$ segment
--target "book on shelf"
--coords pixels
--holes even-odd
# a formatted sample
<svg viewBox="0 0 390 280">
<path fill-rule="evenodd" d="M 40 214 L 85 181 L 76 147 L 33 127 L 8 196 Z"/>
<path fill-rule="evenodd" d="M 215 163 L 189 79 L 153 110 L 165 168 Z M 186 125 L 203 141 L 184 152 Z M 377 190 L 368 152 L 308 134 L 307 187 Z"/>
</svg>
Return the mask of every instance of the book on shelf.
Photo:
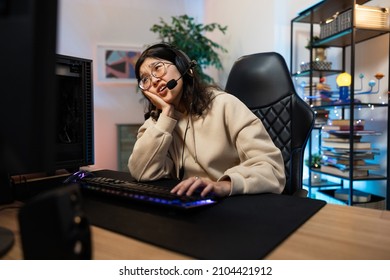
<svg viewBox="0 0 390 280">
<path fill-rule="evenodd" d="M 336 142 L 349 143 L 350 140 L 348 136 L 348 138 L 333 136 L 335 135 L 329 135 L 328 137 L 324 137 L 321 139 L 325 142 Z M 354 135 L 353 137 L 353 141 L 356 142 L 360 142 L 362 136 Z"/>
<path fill-rule="evenodd" d="M 348 138 L 352 132 L 354 136 L 358 136 L 373 135 L 381 135 L 382 133 L 377 131 L 371 130 L 356 130 L 352 131 L 348 130 L 331 130 L 327 131 L 324 132 L 328 132 L 326 133 L 339 137 L 341 137 Z"/>
<path fill-rule="evenodd" d="M 356 203 L 362 203 L 369 202 L 371 199 L 371 195 L 367 193 L 357 190 L 352 190 L 352 201 Z M 341 200 L 348 201 L 350 193 L 349 189 L 336 189 L 334 193 L 334 197 Z"/>
<path fill-rule="evenodd" d="M 323 155 L 339 159 L 348 159 L 349 161 L 350 155 L 349 150 L 345 151 L 347 150 L 331 149 L 333 150 L 324 150 L 322 151 Z M 354 160 L 363 159 L 374 159 L 376 154 L 377 155 L 380 153 L 376 150 L 372 150 L 368 151 L 354 151 L 353 156 Z"/>
<path fill-rule="evenodd" d="M 349 125 L 333 125 L 326 124 L 328 125 L 325 125 L 321 128 L 325 131 L 348 131 L 348 132 L 352 130 L 352 127 Z M 364 129 L 364 125 L 357 124 L 353 126 L 353 130 L 356 131 L 363 131 Z"/>
<path fill-rule="evenodd" d="M 380 169 L 380 165 L 378 164 L 372 164 L 364 163 L 366 164 L 359 165 L 355 165 L 353 166 L 354 170 L 378 170 Z M 333 167 L 334 167 L 342 171 L 349 171 L 350 167 L 349 163 L 347 164 L 326 164 L 326 166 Z"/>
<path fill-rule="evenodd" d="M 338 176 L 345 177 L 349 177 L 349 170 L 340 170 L 339 168 L 327 165 L 321 165 L 321 169 L 320 167 L 321 172 L 323 172 L 331 174 Z M 361 177 L 365 177 L 369 175 L 369 171 L 368 170 L 364 170 L 354 169 L 353 172 L 353 176 L 354 178 Z"/>
<path fill-rule="evenodd" d="M 368 154 L 371 153 L 374 155 L 379 155 L 380 153 L 379 149 L 375 148 L 365 149 L 362 148 L 358 149 L 354 149 L 352 154 L 354 158 L 364 158 L 364 154 Z M 343 154 L 348 156 L 349 158 L 351 154 L 351 151 L 348 146 L 348 148 L 340 148 L 326 147 L 322 146 L 321 149 L 322 153 L 324 153 L 327 151 L 329 151 L 339 155 L 341 155 Z"/>
<path fill-rule="evenodd" d="M 323 143 L 323 147 L 326 148 L 345 149 L 349 149 L 350 147 L 350 143 L 348 142 L 344 142 L 328 141 L 324 141 Z M 371 149 L 371 143 L 369 142 L 353 142 L 353 147 L 354 149 L 365 150 Z"/>
<path fill-rule="evenodd" d="M 328 123 L 329 125 L 340 126 L 350 126 L 350 120 L 348 119 L 331 119 L 333 120 L 329 120 Z M 353 125 L 360 125 L 364 126 L 365 124 L 365 120 L 358 119 L 353 121 Z"/>
<path fill-rule="evenodd" d="M 385 198 L 372 194 L 367 194 L 370 196 L 370 200 L 367 202 L 358 202 L 358 200 L 362 201 L 363 200 L 367 200 L 367 195 L 364 191 L 363 194 L 355 192 L 356 191 L 355 189 L 353 195 L 356 196 L 353 201 L 355 207 L 359 207 L 377 209 L 385 210 L 386 208 L 385 204 L 386 204 Z M 335 191 L 337 190 L 331 189 L 325 189 L 321 190 L 318 190 L 317 194 L 321 194 L 325 196 L 324 198 L 321 197 L 321 199 L 327 199 L 328 197 L 335 198 Z M 346 202 L 349 200 L 347 199 L 341 199 L 344 197 L 342 197 L 338 199 L 338 200 Z M 366 195 L 366 198 L 362 197 Z M 342 195 L 342 192 L 341 194 L 338 195 Z"/>
<path fill-rule="evenodd" d="M 370 201 L 362 203 L 355 203 L 354 205 L 355 207 L 359 207 L 375 209 L 386 210 L 386 202 L 385 198 L 371 194 L 371 198 Z"/>
<path fill-rule="evenodd" d="M 345 165 L 349 165 L 350 161 L 349 157 L 347 158 L 343 158 L 328 156 L 327 155 L 325 160 L 324 158 L 321 162 L 327 165 L 335 165 L 340 164 Z M 365 165 L 367 164 L 365 160 L 363 159 L 353 159 L 353 165 Z"/>
</svg>

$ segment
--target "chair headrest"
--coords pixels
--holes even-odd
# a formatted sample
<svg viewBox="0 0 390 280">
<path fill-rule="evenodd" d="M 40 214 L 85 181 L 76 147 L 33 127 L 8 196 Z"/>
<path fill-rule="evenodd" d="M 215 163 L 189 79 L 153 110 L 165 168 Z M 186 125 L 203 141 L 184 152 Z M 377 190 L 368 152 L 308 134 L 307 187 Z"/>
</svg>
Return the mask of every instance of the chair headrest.
<svg viewBox="0 0 390 280">
<path fill-rule="evenodd" d="M 229 74 L 225 90 L 230 93 L 236 96 L 250 108 L 256 108 L 266 106 L 275 102 L 291 94 L 295 93 L 295 89 L 291 79 L 290 74 L 285 61 L 281 55 L 275 52 L 269 52 L 265 53 L 259 53 L 243 56 L 235 62 Z"/>
</svg>

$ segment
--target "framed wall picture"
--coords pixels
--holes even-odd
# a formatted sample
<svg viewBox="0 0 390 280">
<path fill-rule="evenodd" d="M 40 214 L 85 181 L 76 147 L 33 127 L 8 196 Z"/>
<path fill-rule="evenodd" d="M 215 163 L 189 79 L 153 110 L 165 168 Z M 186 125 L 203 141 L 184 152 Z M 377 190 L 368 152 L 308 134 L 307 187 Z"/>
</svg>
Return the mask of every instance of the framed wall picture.
<svg viewBox="0 0 390 280">
<path fill-rule="evenodd" d="M 134 71 L 136 62 L 139 57 L 141 53 L 141 47 L 100 45 L 97 48 L 97 74 L 99 83 L 104 83 L 127 84 L 136 83 L 135 71 Z"/>
</svg>

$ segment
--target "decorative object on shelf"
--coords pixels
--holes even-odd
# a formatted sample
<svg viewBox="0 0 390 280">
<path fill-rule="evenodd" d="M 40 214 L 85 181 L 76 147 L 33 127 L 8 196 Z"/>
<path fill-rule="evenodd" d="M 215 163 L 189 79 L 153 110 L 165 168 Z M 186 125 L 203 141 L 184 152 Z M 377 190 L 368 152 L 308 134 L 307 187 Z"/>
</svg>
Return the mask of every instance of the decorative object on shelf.
<svg viewBox="0 0 390 280">
<path fill-rule="evenodd" d="M 315 125 L 320 126 L 327 124 L 329 116 L 329 110 L 323 109 L 317 109 L 314 111 L 315 115 Z"/>
<path fill-rule="evenodd" d="M 313 154 L 311 157 L 311 161 L 309 165 L 309 159 L 307 159 L 305 160 L 305 164 L 311 168 L 315 169 L 319 169 L 321 166 L 322 155 L 318 153 L 317 154 Z"/>
<path fill-rule="evenodd" d="M 330 36 L 338 32 L 339 28 L 339 17 L 338 19 L 339 12 L 336 12 L 334 15 L 327 19 L 323 22 L 320 23 L 320 39 L 322 39 Z"/>
<path fill-rule="evenodd" d="M 332 62 L 324 61 L 313 61 L 312 63 L 308 62 L 302 62 L 300 66 L 302 73 L 303 71 L 314 70 L 318 70 L 322 71 L 331 70 Z"/>
<path fill-rule="evenodd" d="M 334 103 L 337 104 L 345 104 L 350 102 L 349 95 L 349 88 L 351 84 L 351 76 L 349 73 L 346 72 L 339 74 L 336 79 L 336 82 L 339 88 L 338 95 L 339 93 L 339 99 Z M 378 72 L 375 76 L 378 82 L 374 81 L 376 80 L 371 80 L 368 82 L 369 90 L 363 91 L 363 84 L 364 74 L 361 73 L 359 76 L 360 82 L 360 88 L 356 89 L 354 89 L 354 95 L 371 94 L 375 94 L 379 93 L 380 89 L 380 81 L 384 76 L 384 74 Z M 357 99 L 354 100 L 355 103 L 359 103 L 361 101 Z M 374 90 L 375 84 L 379 84 L 376 90 Z"/>
<path fill-rule="evenodd" d="M 172 16 L 170 24 L 166 22 L 160 17 L 160 24 L 155 24 L 149 29 L 153 32 L 157 34 L 161 42 L 171 44 L 185 52 L 190 58 L 196 60 L 199 67 L 200 74 L 203 80 L 207 82 L 213 82 L 213 78 L 205 73 L 203 70 L 209 66 L 213 66 L 217 69 L 222 69 L 222 65 L 218 51 L 223 53 L 227 53 L 227 50 L 221 45 L 211 40 L 203 34 L 218 30 L 222 33 L 225 34 L 227 27 L 216 23 L 212 23 L 205 25 L 195 22 L 193 17 L 189 17 L 188 15 L 183 15 L 179 16 Z"/>
<path fill-rule="evenodd" d="M 339 88 L 339 100 L 344 103 L 348 101 L 349 92 L 349 88 L 351 84 L 351 76 L 349 73 L 345 72 L 340 74 L 339 74 L 336 79 L 336 82 Z"/>
<path fill-rule="evenodd" d="M 313 59 L 315 61 L 325 61 L 326 59 L 326 52 L 325 50 L 329 47 L 325 46 L 316 46 L 316 41 L 317 43 L 320 39 L 319 36 L 313 36 L 313 38 L 308 40 L 308 44 L 304 47 L 309 50 L 312 49 L 313 49 L 314 56 Z"/>
<path fill-rule="evenodd" d="M 321 98 L 321 101 L 322 105 L 331 104 L 331 100 L 330 98 L 332 94 L 330 85 L 326 84 L 326 80 L 325 77 L 321 77 L 320 80 L 320 82 L 316 85 L 317 91 L 318 91 Z"/>
<path fill-rule="evenodd" d="M 313 154 L 311 157 L 311 161 L 309 165 L 309 159 L 307 159 L 305 160 L 305 164 L 312 169 L 316 169 L 319 170 L 321 166 L 322 155 L 318 153 L 319 154 Z M 321 174 L 315 172 L 311 172 L 311 183 L 320 183 L 322 179 L 321 176 Z"/>
<path fill-rule="evenodd" d="M 356 4 L 355 8 L 356 12 L 355 17 L 355 21 L 356 27 L 361 28 L 366 28 L 383 29 L 385 30 L 389 28 L 389 8 L 379 7 L 365 6 Z M 351 27 L 351 20 L 348 26 L 344 27 L 347 28 Z M 353 10 L 349 10 L 348 13 L 351 14 Z"/>
<path fill-rule="evenodd" d="M 364 75 L 362 72 L 359 76 L 359 78 L 361 82 L 360 84 L 361 84 L 359 89 L 355 89 L 355 94 L 375 94 L 379 93 L 380 84 L 380 80 L 384 77 L 384 74 L 382 73 L 378 73 L 373 76 L 377 79 L 378 83 L 374 80 L 370 80 L 367 85 L 371 88 L 370 89 L 366 91 L 362 91 L 363 89 L 363 83 Z M 376 84 L 379 84 L 377 90 L 374 91 L 373 89 Z"/>
<path fill-rule="evenodd" d="M 326 61 L 326 51 L 327 47 L 325 46 L 320 46 L 316 47 L 315 44 L 319 39 L 319 37 L 314 35 L 313 39 L 308 41 L 308 43 L 305 48 L 309 50 L 312 50 L 312 61 L 310 62 L 302 62 L 300 66 L 301 70 L 301 71 L 316 70 L 330 70 L 331 68 L 332 63 L 328 61 Z"/>
<path fill-rule="evenodd" d="M 326 48 L 322 47 L 317 47 L 319 48 L 314 48 L 313 51 L 313 56 L 314 54 L 313 60 L 317 62 L 318 61 L 325 62 L 327 57 L 326 56 Z"/>
<path fill-rule="evenodd" d="M 332 95 L 331 87 L 327 84 L 325 83 L 325 79 L 326 78 L 322 77 L 319 83 L 313 83 L 312 86 L 308 85 L 306 81 L 304 80 L 303 80 L 299 83 L 299 87 L 302 94 L 302 97 L 305 101 L 310 103 L 310 105 L 315 106 L 329 105 L 333 104 L 333 100 L 331 99 Z"/>
<path fill-rule="evenodd" d="M 370 28 L 386 30 L 389 28 L 389 8 L 378 7 L 364 6 L 356 4 L 355 9 L 355 24 L 356 28 Z M 320 23 L 320 39 L 323 39 L 348 29 L 352 27 L 352 8 L 341 13 L 337 12 L 332 16 L 324 21 Z"/>
</svg>

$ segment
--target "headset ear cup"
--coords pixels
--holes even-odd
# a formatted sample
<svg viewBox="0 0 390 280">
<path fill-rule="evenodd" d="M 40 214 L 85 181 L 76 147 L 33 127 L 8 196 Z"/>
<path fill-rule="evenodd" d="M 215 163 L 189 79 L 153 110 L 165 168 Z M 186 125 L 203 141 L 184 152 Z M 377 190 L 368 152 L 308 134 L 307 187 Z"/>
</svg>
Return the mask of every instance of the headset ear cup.
<svg viewBox="0 0 390 280">
<path fill-rule="evenodd" d="M 183 60 L 186 65 L 186 67 L 189 67 L 192 62 L 190 58 L 189 58 L 187 54 L 180 50 L 177 50 L 177 53 L 179 53 L 178 56 L 181 56 Z"/>
<path fill-rule="evenodd" d="M 191 68 L 192 61 L 190 59 L 183 51 L 173 48 L 176 54 L 176 60 L 175 58 L 176 65 L 181 74 L 185 74 L 186 71 L 190 71 L 187 69 Z"/>
</svg>

